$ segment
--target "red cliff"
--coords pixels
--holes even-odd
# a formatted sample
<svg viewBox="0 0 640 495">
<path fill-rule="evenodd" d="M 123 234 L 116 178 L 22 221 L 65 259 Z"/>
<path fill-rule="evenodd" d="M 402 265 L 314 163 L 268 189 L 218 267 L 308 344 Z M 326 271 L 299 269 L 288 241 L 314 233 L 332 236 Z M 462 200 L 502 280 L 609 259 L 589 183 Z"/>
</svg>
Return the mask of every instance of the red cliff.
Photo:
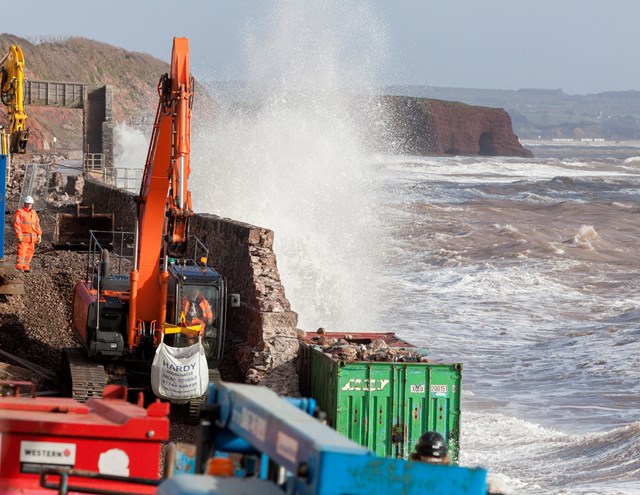
<svg viewBox="0 0 640 495">
<path fill-rule="evenodd" d="M 503 109 L 468 105 L 463 103 L 422 98 L 387 96 L 384 100 L 389 126 L 393 129 L 391 141 L 394 152 L 415 155 L 468 155 L 533 157 L 532 152 L 522 146 L 513 131 L 510 115 Z M 387 135 L 387 144 L 391 143 Z"/>
</svg>

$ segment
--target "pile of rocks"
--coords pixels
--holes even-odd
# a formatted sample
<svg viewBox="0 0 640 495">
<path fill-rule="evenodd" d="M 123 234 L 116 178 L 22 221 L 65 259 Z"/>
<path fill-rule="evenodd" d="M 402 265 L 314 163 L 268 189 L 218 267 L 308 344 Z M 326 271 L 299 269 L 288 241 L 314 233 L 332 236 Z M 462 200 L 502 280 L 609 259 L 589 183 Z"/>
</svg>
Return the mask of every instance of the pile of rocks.
<svg viewBox="0 0 640 495">
<path fill-rule="evenodd" d="M 354 339 L 352 335 L 346 334 L 341 337 L 333 337 L 325 333 L 323 329 L 319 329 L 318 334 L 304 339 L 307 344 L 329 355 L 336 360 L 341 360 L 350 362 L 359 361 L 392 362 L 431 362 L 428 358 L 429 351 L 423 348 L 390 346 L 384 339 L 373 339 L 369 341 L 360 338 Z"/>
</svg>

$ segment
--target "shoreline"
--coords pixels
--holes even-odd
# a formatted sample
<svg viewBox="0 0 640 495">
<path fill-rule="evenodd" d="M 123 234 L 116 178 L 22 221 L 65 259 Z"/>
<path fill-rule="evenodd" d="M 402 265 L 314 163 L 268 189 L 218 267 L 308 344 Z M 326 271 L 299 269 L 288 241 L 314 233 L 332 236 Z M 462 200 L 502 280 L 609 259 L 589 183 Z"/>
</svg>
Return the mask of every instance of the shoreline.
<svg viewBox="0 0 640 495">
<path fill-rule="evenodd" d="M 520 139 L 520 143 L 525 147 L 530 146 L 570 147 L 640 147 L 640 140 L 610 140 L 592 141 L 570 140 L 542 140 Z"/>
</svg>

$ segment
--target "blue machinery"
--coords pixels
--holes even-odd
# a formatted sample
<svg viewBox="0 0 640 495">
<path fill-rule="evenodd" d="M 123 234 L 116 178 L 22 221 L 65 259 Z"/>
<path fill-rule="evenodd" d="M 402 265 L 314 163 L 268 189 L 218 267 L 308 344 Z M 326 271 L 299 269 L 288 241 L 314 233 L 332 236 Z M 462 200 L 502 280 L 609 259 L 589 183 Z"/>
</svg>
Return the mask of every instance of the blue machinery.
<svg viewBox="0 0 640 495">
<path fill-rule="evenodd" d="M 472 469 L 453 466 L 433 465 L 396 459 L 376 457 L 372 452 L 343 436 L 267 388 L 231 383 L 210 385 L 208 400 L 203 409 L 203 418 L 198 447 L 197 472 L 203 472 L 207 458 L 221 452 L 259 453 L 268 456 L 271 465 L 278 465 L 286 471 L 286 476 L 276 482 L 264 477 L 215 477 L 202 474 L 179 474 L 159 484 L 158 495 L 428 495 L 487 494 L 486 471 L 479 468 Z"/>
<path fill-rule="evenodd" d="M 4 131 L 4 130 L 0 125 L 0 178 L 2 178 L 2 183 L 0 187 L 0 210 L 3 214 L 3 227 L 4 225 L 4 214 L 6 207 L 6 193 L 7 171 L 7 164 L 9 156 L 8 136 Z M 4 260 L 5 248 L 5 238 L 4 227 L 0 231 L 0 260 Z"/>
</svg>

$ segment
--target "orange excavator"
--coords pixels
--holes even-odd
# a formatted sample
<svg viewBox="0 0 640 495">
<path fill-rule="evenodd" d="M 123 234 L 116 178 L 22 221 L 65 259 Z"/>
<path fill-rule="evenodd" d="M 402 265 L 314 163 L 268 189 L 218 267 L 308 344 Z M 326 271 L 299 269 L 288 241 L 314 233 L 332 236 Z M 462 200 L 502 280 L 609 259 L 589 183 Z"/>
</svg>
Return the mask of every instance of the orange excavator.
<svg viewBox="0 0 640 495">
<path fill-rule="evenodd" d="M 226 286 L 224 278 L 207 264 L 207 251 L 202 242 L 189 234 L 189 220 L 194 216 L 188 182 L 190 171 L 190 134 L 194 81 L 189 72 L 189 47 L 187 38 L 174 38 L 170 73 L 161 77 L 158 86 L 159 101 L 139 195 L 136 199 L 136 227 L 132 233 L 113 232 L 110 236 L 92 231 L 86 279 L 74 286 L 72 328 L 85 349 L 66 349 L 63 358 L 63 387 L 68 394 L 82 401 L 99 394 L 106 383 L 123 383 L 122 368 L 126 370 L 126 383 L 132 390 L 149 388 L 149 374 L 155 351 L 163 334 L 177 347 L 194 341 L 188 330 L 200 329 L 210 371 L 216 372 L 223 349 L 226 317 Z M 189 306 L 190 297 L 194 297 L 191 309 L 208 307 L 206 318 L 197 319 L 197 323 L 190 326 L 185 308 Z"/>
</svg>

